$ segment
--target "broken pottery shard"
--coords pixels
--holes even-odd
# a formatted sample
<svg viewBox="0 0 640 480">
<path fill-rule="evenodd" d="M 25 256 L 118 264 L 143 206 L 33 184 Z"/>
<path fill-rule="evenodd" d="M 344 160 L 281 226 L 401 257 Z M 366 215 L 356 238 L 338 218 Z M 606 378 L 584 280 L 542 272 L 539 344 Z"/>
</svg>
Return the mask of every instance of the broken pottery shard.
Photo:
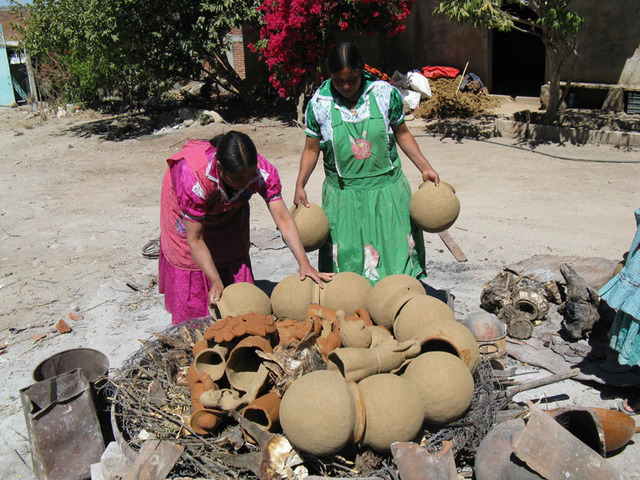
<svg viewBox="0 0 640 480">
<path fill-rule="evenodd" d="M 454 459 L 451 448 L 451 443 L 447 441 L 443 441 L 441 450 L 434 454 L 429 453 L 426 448 L 424 448 L 415 443 L 409 442 L 397 442 L 392 444 L 390 448 L 400 476 L 401 480 L 457 480 L 458 476 Z"/>
<path fill-rule="evenodd" d="M 525 428 L 514 444 L 514 453 L 531 468 L 547 480 L 564 480 L 569 478 L 584 480 L 624 480 L 624 476 L 620 473 L 604 458 L 564 428 L 550 416 L 529 402 L 530 417 Z"/>
<path fill-rule="evenodd" d="M 59 333 L 64 334 L 64 333 L 68 333 L 72 330 L 71 329 L 67 323 L 62 319 L 59 319 L 56 324 L 55 327 Z"/>
</svg>

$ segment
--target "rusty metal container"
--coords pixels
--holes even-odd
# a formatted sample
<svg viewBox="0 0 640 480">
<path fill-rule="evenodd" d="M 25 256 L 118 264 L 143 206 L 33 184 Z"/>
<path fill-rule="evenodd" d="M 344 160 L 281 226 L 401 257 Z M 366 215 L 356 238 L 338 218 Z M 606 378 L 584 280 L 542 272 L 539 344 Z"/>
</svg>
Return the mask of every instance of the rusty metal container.
<svg viewBox="0 0 640 480">
<path fill-rule="evenodd" d="M 91 464 L 99 462 L 105 446 L 92 395 L 90 382 L 85 378 L 80 369 L 77 368 L 63 374 L 46 379 L 20 390 L 22 404 L 30 440 L 34 474 L 40 480 L 80 480 L 89 479 Z"/>
</svg>

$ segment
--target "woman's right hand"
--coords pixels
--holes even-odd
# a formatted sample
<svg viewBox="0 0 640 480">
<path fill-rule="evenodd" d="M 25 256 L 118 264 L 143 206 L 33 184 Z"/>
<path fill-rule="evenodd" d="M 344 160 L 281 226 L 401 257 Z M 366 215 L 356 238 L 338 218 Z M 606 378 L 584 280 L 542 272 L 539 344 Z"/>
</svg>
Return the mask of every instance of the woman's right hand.
<svg viewBox="0 0 640 480">
<path fill-rule="evenodd" d="M 296 189 L 293 203 L 297 206 L 301 202 L 305 207 L 309 207 L 310 205 L 307 199 L 307 195 L 305 190 L 304 187 L 296 187 Z"/>
<path fill-rule="evenodd" d="M 208 295 L 208 300 L 210 306 L 218 304 L 217 303 L 221 298 L 224 287 L 222 281 L 214 281 L 211 285 Z"/>
</svg>

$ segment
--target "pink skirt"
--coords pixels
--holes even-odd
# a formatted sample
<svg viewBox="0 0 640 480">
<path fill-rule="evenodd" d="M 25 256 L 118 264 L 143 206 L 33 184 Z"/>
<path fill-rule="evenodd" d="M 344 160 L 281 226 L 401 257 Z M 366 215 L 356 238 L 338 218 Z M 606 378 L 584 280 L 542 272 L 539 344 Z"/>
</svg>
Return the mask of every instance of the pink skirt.
<svg viewBox="0 0 640 480">
<path fill-rule="evenodd" d="M 158 263 L 159 275 L 158 283 L 159 292 L 165 296 L 165 309 L 172 314 L 172 325 L 178 325 L 192 319 L 210 316 L 208 301 L 208 293 L 211 285 L 209 281 L 201 270 L 194 271 L 179 269 L 170 264 L 160 248 Z M 249 258 L 243 263 L 218 268 L 218 271 L 225 286 L 240 282 L 255 283 Z"/>
</svg>

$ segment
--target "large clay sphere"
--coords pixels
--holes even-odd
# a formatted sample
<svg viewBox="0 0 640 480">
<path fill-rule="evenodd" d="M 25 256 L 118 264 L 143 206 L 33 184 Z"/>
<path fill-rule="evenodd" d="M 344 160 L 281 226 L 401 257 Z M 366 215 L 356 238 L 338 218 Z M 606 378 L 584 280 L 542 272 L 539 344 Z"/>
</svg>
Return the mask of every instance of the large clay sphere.
<svg viewBox="0 0 640 480">
<path fill-rule="evenodd" d="M 454 354 L 460 358 L 467 366 L 471 373 L 475 372 L 479 362 L 479 349 L 476 338 L 469 329 L 457 321 L 453 320 L 444 320 L 440 319 L 422 323 L 417 329 L 405 329 L 397 324 L 402 321 L 400 314 L 396 321 L 395 336 L 398 341 L 404 341 L 414 339 L 418 340 L 422 347 L 422 352 L 433 351 L 442 351 Z M 412 333 L 408 337 L 403 334 L 404 331 Z M 397 332 L 401 333 L 400 337 Z"/>
<path fill-rule="evenodd" d="M 247 282 L 240 282 L 226 286 L 217 305 L 222 318 L 229 316 L 235 317 L 249 313 L 257 313 L 263 315 L 270 315 L 272 311 L 271 303 L 268 295 L 255 285 Z"/>
<path fill-rule="evenodd" d="M 394 274 L 383 278 L 375 285 L 371 291 L 369 296 L 367 309 L 372 319 L 376 324 L 381 325 L 387 328 L 392 328 L 395 319 L 398 313 L 405 304 L 414 297 L 421 295 L 426 295 L 425 289 L 421 282 L 416 278 L 406 274 Z"/>
<path fill-rule="evenodd" d="M 393 325 L 394 335 L 398 340 L 402 341 L 414 338 L 415 333 L 423 324 L 432 322 L 438 320 L 449 320 L 456 321 L 455 313 L 446 303 L 432 296 L 425 295 L 423 296 L 417 296 L 411 299 L 405 304 L 397 315 Z"/>
<path fill-rule="evenodd" d="M 412 196 L 410 202 L 410 214 L 413 221 L 421 228 L 425 231 L 433 233 L 441 232 L 452 226 L 458 217 L 460 210 L 460 203 L 458 198 L 454 192 L 449 188 L 444 186 L 437 186 L 432 182 L 425 182 L 421 186 Z"/>
<path fill-rule="evenodd" d="M 388 373 L 369 376 L 358 383 L 364 402 L 366 418 L 363 443 L 376 451 L 388 451 L 392 443 L 413 441 L 421 430 L 423 423 L 423 408 L 421 396 L 416 386 L 407 380 L 397 375 Z"/>
<path fill-rule="evenodd" d="M 273 310 L 273 314 L 278 318 L 291 318 L 300 321 L 304 321 L 308 310 L 311 303 L 319 303 L 319 287 L 311 278 L 307 277 L 301 282 L 299 274 L 292 274 L 279 282 L 274 288 L 271 295 L 271 303 Z"/>
<path fill-rule="evenodd" d="M 327 241 L 329 234 L 329 223 L 327 215 L 319 205 L 312 203 L 306 208 L 301 202 L 298 206 L 292 205 L 290 211 L 298 228 L 303 245 L 306 252 L 310 252 L 319 249 Z"/>
<path fill-rule="evenodd" d="M 341 272 L 336 274 L 332 277 L 331 281 L 324 283 L 324 288 L 320 290 L 320 305 L 335 310 L 343 310 L 346 316 L 350 316 L 354 314 L 357 309 L 367 309 L 368 300 L 373 287 L 365 277 L 353 272 Z"/>
<path fill-rule="evenodd" d="M 456 356 L 446 352 L 435 351 L 422 354 L 412 360 L 406 368 L 403 376 L 417 387 L 422 399 L 424 410 L 425 422 L 435 425 L 444 425 L 461 417 L 470 405 L 473 398 L 474 388 L 474 380 L 467 366 Z"/>
<path fill-rule="evenodd" d="M 279 411 L 281 427 L 291 444 L 303 451 L 316 456 L 325 456 L 337 453 L 353 440 L 356 426 L 356 407 L 352 390 L 344 379 L 339 373 L 326 370 L 318 370 L 304 375 L 293 382 L 283 396 Z"/>
</svg>

